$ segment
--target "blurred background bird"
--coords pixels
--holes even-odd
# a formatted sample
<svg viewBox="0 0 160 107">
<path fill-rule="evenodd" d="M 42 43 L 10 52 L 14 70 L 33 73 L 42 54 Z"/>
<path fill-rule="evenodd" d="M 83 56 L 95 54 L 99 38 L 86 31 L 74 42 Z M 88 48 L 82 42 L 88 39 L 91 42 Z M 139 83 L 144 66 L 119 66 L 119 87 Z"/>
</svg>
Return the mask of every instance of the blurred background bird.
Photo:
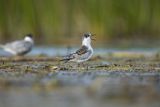
<svg viewBox="0 0 160 107">
<path fill-rule="evenodd" d="M 34 41 L 32 37 L 32 34 L 27 34 L 24 38 L 23 40 L 19 40 L 4 44 L 5 45 L 0 45 L 1 48 L 10 53 L 13 55 L 17 56 L 21 56 L 26 54 L 31 51 L 33 46 L 34 46 Z"/>
</svg>

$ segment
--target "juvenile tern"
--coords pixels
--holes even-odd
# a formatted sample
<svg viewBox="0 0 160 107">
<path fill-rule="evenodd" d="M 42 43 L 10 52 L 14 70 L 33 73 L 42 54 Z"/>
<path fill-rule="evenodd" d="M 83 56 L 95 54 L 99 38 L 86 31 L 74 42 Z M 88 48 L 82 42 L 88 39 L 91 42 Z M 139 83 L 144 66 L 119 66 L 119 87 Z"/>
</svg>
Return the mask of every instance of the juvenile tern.
<svg viewBox="0 0 160 107">
<path fill-rule="evenodd" d="M 75 52 L 68 55 L 63 58 L 62 61 L 68 62 L 69 61 L 80 63 L 86 61 L 90 59 L 93 54 L 93 49 L 91 45 L 91 40 L 95 40 L 93 39 L 92 38 L 93 35 L 90 33 L 86 33 L 83 35 L 82 44 L 81 48 L 76 51 Z"/>
</svg>

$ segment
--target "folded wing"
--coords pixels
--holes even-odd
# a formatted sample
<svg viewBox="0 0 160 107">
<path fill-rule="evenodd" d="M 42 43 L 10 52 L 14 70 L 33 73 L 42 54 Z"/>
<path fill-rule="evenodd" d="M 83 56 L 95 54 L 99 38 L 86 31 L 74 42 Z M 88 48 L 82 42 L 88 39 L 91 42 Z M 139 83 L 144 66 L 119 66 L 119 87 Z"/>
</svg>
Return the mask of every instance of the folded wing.
<svg viewBox="0 0 160 107">
<path fill-rule="evenodd" d="M 21 40 L 23 41 L 17 41 L 10 43 L 6 44 L 5 47 L 6 48 L 11 49 L 9 50 L 16 51 L 14 52 L 18 55 L 23 55 L 30 51 L 32 48 L 32 46 L 33 44 L 29 42 L 25 41 Z"/>
</svg>

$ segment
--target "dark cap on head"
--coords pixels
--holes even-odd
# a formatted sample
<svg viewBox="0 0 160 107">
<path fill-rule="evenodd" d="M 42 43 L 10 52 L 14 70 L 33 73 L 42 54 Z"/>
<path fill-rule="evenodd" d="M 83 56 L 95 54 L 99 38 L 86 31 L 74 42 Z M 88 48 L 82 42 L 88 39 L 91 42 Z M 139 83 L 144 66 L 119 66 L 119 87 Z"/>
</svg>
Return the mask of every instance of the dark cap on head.
<svg viewBox="0 0 160 107">
<path fill-rule="evenodd" d="M 29 34 L 25 35 L 31 38 L 33 38 L 33 36 L 30 32 Z"/>
<path fill-rule="evenodd" d="M 84 37 L 86 37 L 86 38 L 91 36 L 91 33 L 86 33 L 85 32 Z"/>
</svg>

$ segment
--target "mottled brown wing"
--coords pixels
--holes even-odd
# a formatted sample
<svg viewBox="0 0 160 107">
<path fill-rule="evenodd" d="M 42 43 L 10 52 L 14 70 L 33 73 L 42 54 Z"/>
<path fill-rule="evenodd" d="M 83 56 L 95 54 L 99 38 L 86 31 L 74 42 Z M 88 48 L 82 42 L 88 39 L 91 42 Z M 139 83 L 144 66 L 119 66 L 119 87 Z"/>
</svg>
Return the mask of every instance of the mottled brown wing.
<svg viewBox="0 0 160 107">
<path fill-rule="evenodd" d="M 85 46 L 82 46 L 78 51 L 77 49 L 76 54 L 80 55 L 85 54 L 88 50 L 89 49 Z"/>
</svg>

